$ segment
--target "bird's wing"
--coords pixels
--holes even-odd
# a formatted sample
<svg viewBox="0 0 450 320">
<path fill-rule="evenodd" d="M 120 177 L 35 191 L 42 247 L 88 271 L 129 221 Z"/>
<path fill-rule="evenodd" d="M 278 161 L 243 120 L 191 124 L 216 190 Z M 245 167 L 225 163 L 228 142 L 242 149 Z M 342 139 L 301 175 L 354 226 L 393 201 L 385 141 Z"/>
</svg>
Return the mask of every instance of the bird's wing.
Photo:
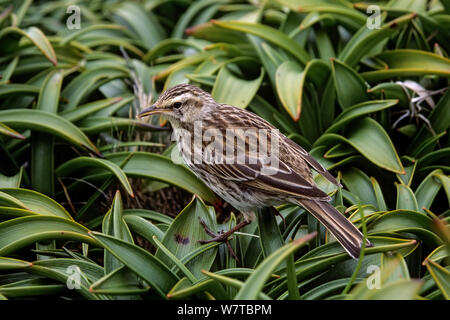
<svg viewBox="0 0 450 320">
<path fill-rule="evenodd" d="M 210 124 L 206 122 L 207 127 L 217 128 L 218 123 L 227 123 L 227 128 L 218 128 L 223 132 L 234 129 L 246 128 L 245 134 L 241 133 L 231 138 L 225 134 L 217 140 L 223 153 L 227 146 L 232 145 L 233 151 L 232 158 L 245 154 L 244 161 L 229 161 L 206 163 L 200 165 L 204 171 L 227 180 L 235 181 L 243 184 L 249 188 L 278 196 L 306 198 L 320 200 L 329 200 L 328 195 L 316 186 L 310 175 L 310 166 L 328 178 L 334 179 L 322 166 L 303 149 L 287 138 L 268 122 L 260 117 L 250 112 L 227 105 L 220 105 L 220 112 L 214 113 Z M 261 129 L 267 130 L 265 152 L 270 160 L 272 155 L 272 145 L 280 152 L 276 157 L 277 163 L 267 163 L 268 159 L 249 151 L 254 144 L 251 139 L 257 139 L 259 149 L 261 145 Z M 278 149 L 274 144 L 279 143 Z M 254 132 L 248 129 L 255 129 Z"/>
<path fill-rule="evenodd" d="M 265 193 L 272 194 L 278 197 L 282 196 L 286 197 L 303 198 L 321 200 L 330 200 L 329 196 L 298 173 L 290 169 L 286 164 L 279 162 L 277 166 L 268 166 L 259 161 L 255 163 L 247 157 L 244 164 L 236 163 L 226 163 L 200 164 L 201 169 L 213 175 L 221 178 L 225 180 L 230 180 L 242 184 L 248 188 Z M 309 172 L 304 173 L 309 175 Z"/>
<path fill-rule="evenodd" d="M 310 167 L 312 168 L 328 180 L 334 184 L 340 187 L 342 187 L 342 185 L 336 180 L 334 176 L 329 173 L 324 167 L 305 150 L 300 146 L 290 139 L 286 137 L 285 138 L 284 140 L 292 151 L 292 152 L 296 153 L 309 164 Z"/>
<path fill-rule="evenodd" d="M 214 117 L 224 117 L 223 122 L 226 123 L 231 123 L 237 127 L 254 127 L 258 129 L 278 130 L 267 121 L 259 116 L 244 109 L 239 109 L 238 113 L 232 111 L 237 108 L 230 105 L 222 104 L 220 106 L 221 112 L 214 115 Z M 291 156 L 298 157 L 306 162 L 309 166 L 335 185 L 342 187 L 342 185 L 315 159 L 304 149 L 293 141 L 279 132 L 279 136 L 287 147 Z M 230 114 L 238 114 L 239 116 L 234 117 L 231 118 Z M 289 161 L 284 161 L 290 165 Z M 295 170 L 295 166 L 290 166 Z"/>
</svg>

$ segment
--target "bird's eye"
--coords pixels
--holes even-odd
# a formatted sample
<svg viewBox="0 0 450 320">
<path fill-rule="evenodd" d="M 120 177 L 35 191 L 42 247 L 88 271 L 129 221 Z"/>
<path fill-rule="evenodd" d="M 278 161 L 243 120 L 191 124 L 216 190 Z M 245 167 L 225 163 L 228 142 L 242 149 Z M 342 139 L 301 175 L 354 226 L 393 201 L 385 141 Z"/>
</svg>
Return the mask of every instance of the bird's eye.
<svg viewBox="0 0 450 320">
<path fill-rule="evenodd" d="M 180 102 L 176 102 L 173 104 L 173 108 L 175 109 L 179 109 L 182 105 L 182 103 Z"/>
</svg>

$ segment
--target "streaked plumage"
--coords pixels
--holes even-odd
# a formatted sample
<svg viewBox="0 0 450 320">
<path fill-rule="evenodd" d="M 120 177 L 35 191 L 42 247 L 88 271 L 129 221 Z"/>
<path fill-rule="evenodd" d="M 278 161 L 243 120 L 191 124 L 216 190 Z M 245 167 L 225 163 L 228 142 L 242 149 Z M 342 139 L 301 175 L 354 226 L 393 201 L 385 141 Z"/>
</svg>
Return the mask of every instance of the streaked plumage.
<svg viewBox="0 0 450 320">
<path fill-rule="evenodd" d="M 254 216 L 253 209 L 290 202 L 302 206 L 316 217 L 335 237 L 352 257 L 358 257 L 363 236 L 356 227 L 332 206 L 328 202 L 331 198 L 316 186 L 311 174 L 311 169 L 315 170 L 331 182 L 339 186 L 335 178 L 301 147 L 286 137 L 264 119 L 248 111 L 229 105 L 216 103 L 208 93 L 192 85 L 179 85 L 164 92 L 152 107 L 142 112 L 142 116 L 163 112 L 171 123 L 174 130 L 178 146 L 186 163 L 198 177 L 222 198 L 244 214 L 245 219 L 252 220 Z M 212 142 L 226 150 L 226 146 L 233 146 L 233 156 L 242 155 L 245 159 L 244 163 L 227 163 L 226 156 L 223 163 L 209 162 L 214 152 L 208 153 Z M 269 174 L 263 173 L 270 168 L 258 154 L 251 151 L 255 141 L 267 146 L 267 156 L 277 156 L 277 169 Z M 201 123 L 201 136 L 208 130 L 216 134 L 212 141 L 201 141 L 201 162 L 197 161 L 200 152 L 196 152 L 193 136 L 195 124 Z M 236 135 L 227 140 L 227 131 L 237 131 Z M 271 151 L 272 144 L 277 144 L 276 154 Z M 236 129 L 250 129 L 245 131 L 246 135 Z M 191 139 L 186 138 L 190 133 Z"/>
</svg>

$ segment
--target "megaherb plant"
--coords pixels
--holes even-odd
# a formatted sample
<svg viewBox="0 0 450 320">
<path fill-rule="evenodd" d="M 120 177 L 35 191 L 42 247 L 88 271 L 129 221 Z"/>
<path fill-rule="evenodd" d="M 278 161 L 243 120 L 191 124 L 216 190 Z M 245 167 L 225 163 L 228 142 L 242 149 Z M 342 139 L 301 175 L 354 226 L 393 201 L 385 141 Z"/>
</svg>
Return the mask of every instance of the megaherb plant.
<svg viewBox="0 0 450 320">
<path fill-rule="evenodd" d="M 448 89 L 450 70 L 450 1 L 402 0 L 380 1 L 366 14 L 371 2 L 290 0 L 260 1 L 201 0 L 197 1 L 24 1 L 0 1 L 0 299 L 51 297 L 57 299 L 376 299 L 448 299 L 450 295 L 449 256 L 450 252 L 449 209 L 450 193 L 449 158 L 450 93 Z M 165 89 L 180 83 L 192 83 L 210 92 L 216 100 L 247 108 L 263 117 L 309 151 L 345 185 L 337 191 L 319 177 L 315 178 L 323 190 L 331 192 L 335 206 L 364 231 L 375 247 L 365 249 L 359 260 L 352 259 L 302 207 L 279 206 L 280 217 L 268 212 L 257 212 L 257 220 L 230 240 L 239 260 L 231 258 L 225 245 L 215 243 L 202 245 L 198 241 L 209 237 L 198 222 L 200 217 L 214 230 L 228 229 L 236 223 L 235 212 L 219 224 L 216 217 L 226 206 L 177 159 L 164 122 L 154 118 L 151 123 L 134 119 L 140 107 L 153 100 Z M 175 216 L 157 211 L 147 209 L 154 201 L 155 191 L 170 198 L 176 194 L 193 199 Z"/>
</svg>

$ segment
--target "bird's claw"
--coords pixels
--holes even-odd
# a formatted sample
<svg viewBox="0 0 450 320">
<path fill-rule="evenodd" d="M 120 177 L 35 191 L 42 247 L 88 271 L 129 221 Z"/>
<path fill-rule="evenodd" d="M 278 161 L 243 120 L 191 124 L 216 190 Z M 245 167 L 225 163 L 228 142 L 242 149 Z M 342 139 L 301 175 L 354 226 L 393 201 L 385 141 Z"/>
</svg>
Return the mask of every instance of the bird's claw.
<svg viewBox="0 0 450 320">
<path fill-rule="evenodd" d="M 237 256 L 231 246 L 229 237 L 231 236 L 233 232 L 229 232 L 233 230 L 229 230 L 228 232 L 220 231 L 219 233 L 215 233 L 209 229 L 209 228 L 203 220 L 200 220 L 200 223 L 208 235 L 211 236 L 211 239 L 197 241 L 202 244 L 204 244 L 214 242 L 221 242 L 226 244 L 229 251 L 233 258 L 238 262 L 239 262 L 239 260 Z"/>
</svg>

